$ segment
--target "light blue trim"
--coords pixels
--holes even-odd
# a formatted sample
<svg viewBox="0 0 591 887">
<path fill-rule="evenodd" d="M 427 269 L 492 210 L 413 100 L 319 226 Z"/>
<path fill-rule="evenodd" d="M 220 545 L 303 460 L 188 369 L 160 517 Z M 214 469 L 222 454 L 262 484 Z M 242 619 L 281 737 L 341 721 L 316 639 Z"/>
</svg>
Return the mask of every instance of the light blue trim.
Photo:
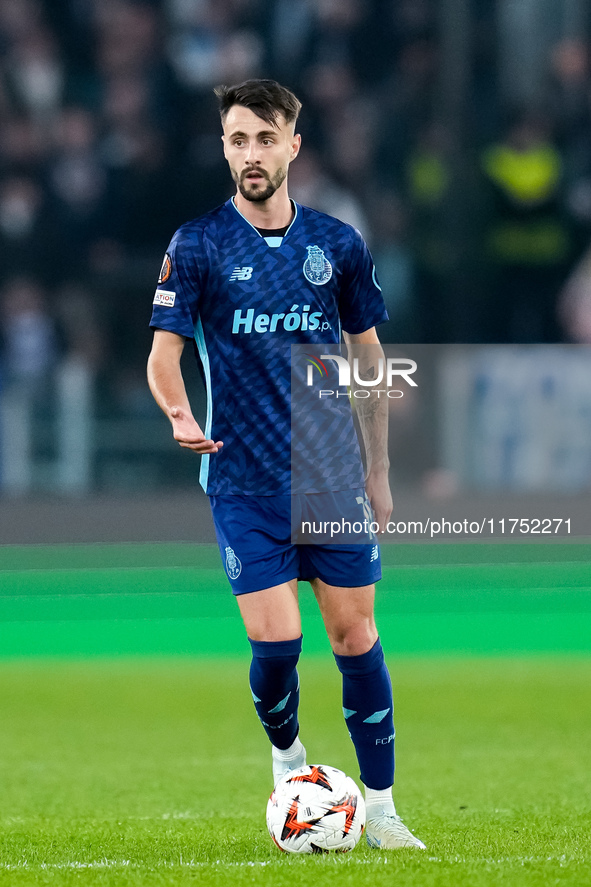
<svg viewBox="0 0 591 887">
<path fill-rule="evenodd" d="M 284 710 L 286 706 L 291 695 L 291 690 L 285 698 L 278 703 L 275 707 L 269 710 L 269 714 L 273 714 L 278 713 Z"/>
<path fill-rule="evenodd" d="M 290 199 L 294 212 L 294 216 L 290 224 L 285 233 L 284 238 L 288 234 L 295 222 L 297 218 L 298 214 L 298 206 L 295 201 L 291 200 L 291 197 Z"/>
<path fill-rule="evenodd" d="M 380 286 L 377 281 L 375 264 L 373 265 L 372 274 L 372 280 L 377 289 L 381 292 L 382 292 L 382 288 Z"/>
<path fill-rule="evenodd" d="M 370 723 L 368 724 L 380 723 L 386 716 L 390 712 L 390 707 L 385 710 L 377 711 L 372 715 L 364 720 L 363 723 Z"/>
<path fill-rule="evenodd" d="M 264 238 L 269 247 L 275 248 L 280 247 L 283 240 L 283 236 L 265 236 Z"/>
<path fill-rule="evenodd" d="M 194 330 L 195 339 L 198 351 L 203 367 L 205 378 L 205 384 L 207 396 L 207 414 L 204 432 L 206 439 L 210 439 L 211 433 L 213 406 L 212 395 L 211 372 L 208 354 L 201 319 L 198 315 Z M 202 454 L 199 481 L 204 491 L 207 492 L 210 454 Z"/>
<path fill-rule="evenodd" d="M 348 708 L 343 707 L 343 714 L 345 719 L 347 719 L 353 715 L 357 713 L 356 710 L 346 709 Z"/>
<path fill-rule="evenodd" d="M 298 206 L 295 201 L 290 198 L 290 202 L 294 211 L 294 216 L 281 241 L 286 237 L 297 218 L 298 214 Z M 232 205 L 236 211 L 253 229 L 259 237 L 263 237 L 257 229 L 239 210 L 235 203 L 234 196 L 231 200 Z M 282 244 L 269 244 L 271 246 L 279 246 Z M 267 238 L 264 238 L 268 244 Z"/>
</svg>

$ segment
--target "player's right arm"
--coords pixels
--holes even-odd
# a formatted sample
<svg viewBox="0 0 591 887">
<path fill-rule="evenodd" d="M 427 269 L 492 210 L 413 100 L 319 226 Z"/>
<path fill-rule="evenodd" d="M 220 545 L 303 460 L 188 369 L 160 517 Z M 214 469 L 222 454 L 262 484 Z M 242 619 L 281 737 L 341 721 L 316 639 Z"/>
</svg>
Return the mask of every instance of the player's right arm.
<svg viewBox="0 0 591 887">
<path fill-rule="evenodd" d="M 220 441 L 207 440 L 201 428 L 193 416 L 182 375 L 180 363 L 186 339 L 182 336 L 165 330 L 156 329 L 147 369 L 149 387 L 157 403 L 171 422 L 174 438 L 181 446 L 200 454 L 217 452 L 224 444 Z"/>
</svg>

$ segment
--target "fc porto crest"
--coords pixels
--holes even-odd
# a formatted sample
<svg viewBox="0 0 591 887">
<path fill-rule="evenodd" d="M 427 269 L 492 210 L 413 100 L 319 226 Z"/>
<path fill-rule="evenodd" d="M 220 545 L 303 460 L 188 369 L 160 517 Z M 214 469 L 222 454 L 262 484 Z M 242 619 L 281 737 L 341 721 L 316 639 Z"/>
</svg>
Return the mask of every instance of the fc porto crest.
<svg viewBox="0 0 591 887">
<path fill-rule="evenodd" d="M 226 570 L 230 579 L 234 580 L 238 578 L 242 570 L 242 564 L 232 548 L 228 546 L 225 548 L 226 560 Z"/>
<path fill-rule="evenodd" d="M 316 245 L 310 245 L 306 247 L 308 254 L 303 266 L 303 271 L 304 275 L 309 282 L 318 286 L 326 284 L 332 277 L 333 270 L 331 264 L 326 258 L 323 250 Z"/>
</svg>

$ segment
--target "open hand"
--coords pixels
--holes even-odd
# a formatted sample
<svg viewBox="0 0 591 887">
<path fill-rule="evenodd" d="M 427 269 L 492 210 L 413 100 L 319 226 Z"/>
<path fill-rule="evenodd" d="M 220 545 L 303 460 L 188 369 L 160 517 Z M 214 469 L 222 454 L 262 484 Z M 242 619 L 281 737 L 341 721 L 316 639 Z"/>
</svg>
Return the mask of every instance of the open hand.
<svg viewBox="0 0 591 887">
<path fill-rule="evenodd" d="M 211 440 L 206 439 L 202 430 L 191 414 L 187 413 L 181 407 L 173 407 L 170 411 L 170 419 L 173 429 L 173 437 L 178 442 L 181 447 L 189 449 L 199 454 L 216 453 L 223 445 L 222 441 L 215 442 Z"/>
</svg>

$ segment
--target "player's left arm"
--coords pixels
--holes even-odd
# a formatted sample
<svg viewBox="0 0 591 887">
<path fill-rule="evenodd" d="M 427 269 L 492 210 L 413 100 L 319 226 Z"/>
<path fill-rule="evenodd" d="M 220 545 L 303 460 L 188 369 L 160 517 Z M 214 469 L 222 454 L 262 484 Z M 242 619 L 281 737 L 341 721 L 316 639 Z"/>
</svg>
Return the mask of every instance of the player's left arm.
<svg viewBox="0 0 591 887">
<path fill-rule="evenodd" d="M 366 454 L 366 491 L 381 533 L 385 532 L 386 525 L 392 512 L 393 504 L 389 483 L 388 430 L 388 400 L 379 396 L 355 399 L 356 414 L 358 416 Z M 374 326 L 361 333 L 353 334 L 342 331 L 349 354 L 349 359 L 352 365 L 352 358 L 358 358 L 359 376 L 364 379 L 376 378 L 380 359 L 385 363 L 383 350 Z M 356 385 L 353 374 L 352 387 Z"/>
</svg>

